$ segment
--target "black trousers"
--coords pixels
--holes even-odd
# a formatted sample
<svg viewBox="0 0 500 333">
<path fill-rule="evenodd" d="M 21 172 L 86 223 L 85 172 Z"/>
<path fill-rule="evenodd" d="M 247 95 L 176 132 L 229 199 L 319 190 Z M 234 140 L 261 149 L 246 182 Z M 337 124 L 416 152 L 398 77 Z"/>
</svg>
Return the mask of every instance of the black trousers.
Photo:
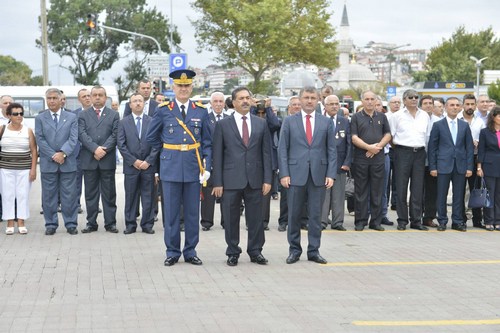
<svg viewBox="0 0 500 333">
<path fill-rule="evenodd" d="M 360 227 L 367 226 L 369 215 L 371 215 L 370 222 L 370 226 L 380 226 L 382 215 L 382 197 L 384 193 L 384 181 L 385 165 L 384 162 L 377 164 L 365 164 L 353 163 L 352 174 L 355 181 L 355 226 Z"/>
<path fill-rule="evenodd" d="M 97 224 L 98 206 L 100 198 L 102 197 L 103 211 L 105 226 L 106 229 L 113 226 L 116 226 L 116 197 L 115 174 L 115 169 L 107 170 L 98 168 L 93 170 L 84 170 L 85 197 L 87 210 L 87 226 L 94 228 L 97 228 Z"/>
<path fill-rule="evenodd" d="M 425 149 L 414 150 L 396 146 L 395 151 L 394 166 L 397 171 L 395 175 L 396 181 L 396 190 L 398 194 L 397 199 L 397 205 L 398 225 L 407 225 L 409 220 L 412 225 L 420 225 L 422 221 L 424 182 L 425 167 L 426 153 Z M 408 209 L 407 196 L 408 183 L 410 183 L 410 209 Z"/>
<path fill-rule="evenodd" d="M 425 167 L 424 186 L 424 200 L 423 217 L 423 221 L 431 221 L 437 217 L 437 177 L 430 176 L 430 171 L 428 166 Z"/>
</svg>

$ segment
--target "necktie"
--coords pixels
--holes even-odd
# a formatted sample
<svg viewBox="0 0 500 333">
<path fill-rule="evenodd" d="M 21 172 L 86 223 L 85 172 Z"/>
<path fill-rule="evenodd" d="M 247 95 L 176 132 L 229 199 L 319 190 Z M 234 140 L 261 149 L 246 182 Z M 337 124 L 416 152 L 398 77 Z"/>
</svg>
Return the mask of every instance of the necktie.
<svg viewBox="0 0 500 333">
<path fill-rule="evenodd" d="M 183 105 L 181 105 L 181 112 L 183 119 L 184 121 L 186 117 L 185 106 Z"/>
<path fill-rule="evenodd" d="M 138 137 L 141 138 L 141 117 L 136 117 L 136 126 Z"/>
<path fill-rule="evenodd" d="M 456 144 L 457 133 L 457 129 L 456 122 L 457 121 L 453 120 L 451 122 L 451 132 L 453 143 Z"/>
<path fill-rule="evenodd" d="M 336 118 L 332 116 L 333 127 L 333 131 L 335 134 L 336 126 Z"/>
<path fill-rule="evenodd" d="M 218 116 L 217 114 L 217 121 L 220 121 L 221 117 L 220 113 Z"/>
<path fill-rule="evenodd" d="M 306 138 L 309 145 L 311 145 L 312 141 L 312 131 L 311 120 L 310 122 L 311 115 L 306 115 Z"/>
<path fill-rule="evenodd" d="M 54 113 L 54 123 L 56 128 L 57 128 L 58 122 L 57 113 Z"/>
<path fill-rule="evenodd" d="M 95 111 L 97 115 L 98 120 L 100 120 L 100 112 L 101 110 L 100 109 L 96 109 Z"/>
<path fill-rule="evenodd" d="M 244 145 L 248 147 L 249 139 L 249 135 L 248 126 L 246 121 L 247 117 L 245 116 L 243 116 L 242 119 L 243 120 L 242 127 L 242 138 Z"/>
</svg>

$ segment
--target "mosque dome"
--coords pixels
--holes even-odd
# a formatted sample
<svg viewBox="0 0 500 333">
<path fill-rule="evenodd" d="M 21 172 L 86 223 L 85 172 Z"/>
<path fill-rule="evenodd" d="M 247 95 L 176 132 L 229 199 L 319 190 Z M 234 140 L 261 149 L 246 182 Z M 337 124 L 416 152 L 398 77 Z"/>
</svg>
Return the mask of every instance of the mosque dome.
<svg viewBox="0 0 500 333">
<path fill-rule="evenodd" d="M 283 78 L 283 89 L 295 89 L 299 90 L 304 87 L 308 86 L 319 87 L 323 86 L 323 84 L 319 77 L 315 74 L 307 70 L 295 70 Z"/>
</svg>

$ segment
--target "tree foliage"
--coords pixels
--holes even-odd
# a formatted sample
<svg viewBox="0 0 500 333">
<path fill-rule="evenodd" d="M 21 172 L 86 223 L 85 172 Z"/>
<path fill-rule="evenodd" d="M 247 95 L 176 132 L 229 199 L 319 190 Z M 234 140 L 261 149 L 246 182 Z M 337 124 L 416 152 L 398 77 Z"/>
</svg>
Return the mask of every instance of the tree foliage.
<svg viewBox="0 0 500 333">
<path fill-rule="evenodd" d="M 266 70 L 284 62 L 292 63 L 297 62 L 313 64 L 323 67 L 332 68 L 336 67 L 336 44 L 333 39 L 335 33 L 328 21 L 331 15 L 326 9 L 328 5 L 328 0 L 195 0 L 192 7 L 201 14 L 201 18 L 193 22 L 200 52 L 205 48 L 218 53 L 216 60 L 229 66 L 240 66 L 254 77 L 254 86 L 260 87 L 261 76 Z"/>
<path fill-rule="evenodd" d="M 137 58 L 130 60 L 124 68 L 124 75 L 121 75 L 115 78 L 114 81 L 117 86 L 119 100 L 121 101 L 127 99 L 131 91 L 135 91 L 134 90 L 137 85 L 137 82 L 146 77 L 148 77 L 144 66 L 145 62 L 144 58 L 143 60 Z"/>
<path fill-rule="evenodd" d="M 494 83 L 491 83 L 489 87 L 488 88 L 488 95 L 490 99 L 495 99 L 493 100 L 497 101 L 497 105 L 500 101 L 500 80 L 498 80 Z"/>
<path fill-rule="evenodd" d="M 444 39 L 440 45 L 432 48 L 426 63 L 426 71 L 413 73 L 414 81 L 476 81 L 476 71 L 475 62 L 469 59 L 470 55 L 480 59 L 484 57 L 489 57 L 487 60 L 483 61 L 481 69 L 494 69 L 500 67 L 500 43 L 491 27 L 485 30 L 474 33 L 467 32 L 463 26 L 459 26 L 449 39 Z"/>
<path fill-rule="evenodd" d="M 145 8 L 145 0 L 52 0 L 47 16 L 49 45 L 51 50 L 63 57 L 70 57 L 74 65 L 68 68 L 74 76 L 77 83 L 89 85 L 98 83 L 100 72 L 107 70 L 119 59 L 119 46 L 125 46 L 135 52 L 139 51 L 147 54 L 157 52 L 157 47 L 155 43 L 148 39 L 136 37 L 128 34 L 107 30 L 97 27 L 97 31 L 94 35 L 90 35 L 85 24 L 88 14 L 98 15 L 104 25 L 151 36 L 159 41 L 163 51 L 169 52 L 170 48 L 168 41 L 169 31 L 169 25 L 167 20 L 156 8 L 150 9 Z M 173 37 L 175 45 L 180 43 L 180 38 L 178 32 L 174 31 Z"/>
<path fill-rule="evenodd" d="M 30 67 L 25 63 L 17 60 L 11 56 L 6 56 L 0 55 L 0 85 L 10 85 L 14 86 L 21 85 L 41 85 L 39 81 L 38 77 L 32 77 L 32 71 Z"/>
</svg>

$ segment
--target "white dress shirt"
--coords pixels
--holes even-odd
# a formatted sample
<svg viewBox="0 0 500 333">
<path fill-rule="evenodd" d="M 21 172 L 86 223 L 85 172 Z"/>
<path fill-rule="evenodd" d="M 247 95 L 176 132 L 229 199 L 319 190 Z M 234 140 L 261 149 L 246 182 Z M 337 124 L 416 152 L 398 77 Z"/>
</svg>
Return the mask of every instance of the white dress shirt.
<svg viewBox="0 0 500 333">
<path fill-rule="evenodd" d="M 309 115 L 311 116 L 310 120 L 312 133 L 314 133 L 315 117 L 316 112 L 314 111 Z M 302 110 L 301 109 L 301 113 L 304 129 L 305 132 L 306 130 L 306 117 L 307 113 L 306 113 Z"/>
<path fill-rule="evenodd" d="M 240 136 L 242 137 L 243 132 L 242 131 L 242 127 L 243 121 L 242 119 L 243 115 L 237 112 L 234 112 L 234 115 L 233 113 Z M 251 120 L 250 113 L 248 113 L 245 115 L 246 117 L 246 121 L 248 129 L 249 138 L 250 140 L 251 134 Z"/>
<path fill-rule="evenodd" d="M 424 111 L 418 108 L 414 118 L 406 108 L 404 108 L 390 116 L 389 122 L 394 144 L 409 147 L 417 148 L 426 146 L 426 141 L 430 119 L 429 115 Z"/>
</svg>

